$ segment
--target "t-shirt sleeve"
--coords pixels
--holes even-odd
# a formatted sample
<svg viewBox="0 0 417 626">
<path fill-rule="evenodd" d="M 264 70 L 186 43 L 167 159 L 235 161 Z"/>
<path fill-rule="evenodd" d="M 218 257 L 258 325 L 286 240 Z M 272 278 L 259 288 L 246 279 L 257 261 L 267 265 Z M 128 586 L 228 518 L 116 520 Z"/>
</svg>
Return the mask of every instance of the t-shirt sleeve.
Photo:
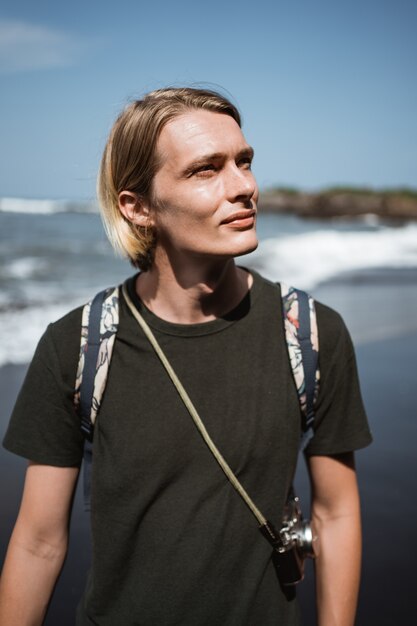
<svg viewBox="0 0 417 626">
<path fill-rule="evenodd" d="M 81 319 L 79 314 L 69 314 L 66 319 L 49 326 L 40 341 L 17 399 L 3 443 L 4 447 L 10 451 L 38 463 L 62 467 L 80 465 L 83 453 L 83 438 L 80 428 L 80 420 L 74 408 L 73 399 L 77 360 L 77 334 L 80 327 L 75 321 Z"/>
<path fill-rule="evenodd" d="M 372 440 L 360 390 L 355 353 L 350 335 L 340 315 L 326 306 L 316 303 L 319 338 L 320 389 L 316 407 L 315 428 L 315 435 L 304 452 L 308 455 L 330 455 L 353 451 L 369 445 Z"/>
</svg>

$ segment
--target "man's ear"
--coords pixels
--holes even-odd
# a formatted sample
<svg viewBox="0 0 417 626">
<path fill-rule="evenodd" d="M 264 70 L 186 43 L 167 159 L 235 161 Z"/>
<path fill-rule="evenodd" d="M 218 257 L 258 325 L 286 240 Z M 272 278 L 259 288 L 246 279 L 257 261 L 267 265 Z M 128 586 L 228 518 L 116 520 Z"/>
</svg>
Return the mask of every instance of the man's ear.
<svg viewBox="0 0 417 626">
<path fill-rule="evenodd" d="M 118 196 L 119 204 L 119 208 L 121 212 L 128 221 L 138 226 L 145 227 L 152 226 L 152 221 L 150 215 L 150 209 L 148 204 L 134 192 L 128 191 L 121 191 Z"/>
</svg>

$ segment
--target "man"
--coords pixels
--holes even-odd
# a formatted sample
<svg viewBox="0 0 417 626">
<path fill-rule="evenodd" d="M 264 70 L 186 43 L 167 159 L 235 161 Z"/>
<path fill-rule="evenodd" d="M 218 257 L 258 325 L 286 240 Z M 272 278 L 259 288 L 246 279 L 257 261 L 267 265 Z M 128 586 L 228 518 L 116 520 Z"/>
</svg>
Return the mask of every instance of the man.
<svg viewBox="0 0 417 626">
<path fill-rule="evenodd" d="M 143 271 L 126 282 L 131 300 L 147 321 L 196 406 L 212 438 L 260 509 L 278 526 L 295 468 L 300 431 L 300 412 L 292 378 L 282 326 L 279 287 L 236 265 L 234 258 L 256 249 L 256 204 L 259 192 L 251 169 L 253 151 L 244 138 L 237 109 L 218 93 L 185 88 L 159 90 L 130 105 L 115 122 L 103 156 L 99 182 L 101 208 L 110 241 Z M 122 298 L 118 332 L 108 380 L 94 433 L 91 519 L 93 543 L 92 569 L 77 615 L 77 624 L 122 625 L 294 625 L 300 623 L 295 598 L 280 586 L 271 559 L 271 549 L 208 451 L 149 343 Z M 68 520 L 84 444 L 72 400 L 78 358 L 81 312 L 79 308 L 49 327 L 39 345 L 14 412 L 4 446 L 30 459 L 20 513 L 12 536 L 1 583 L 1 625 L 41 624 L 66 552 Z M 337 314 L 318 303 L 321 380 L 315 435 L 306 452 L 312 484 L 312 514 L 322 546 L 316 561 L 318 618 L 320 626 L 353 625 L 360 570 L 360 511 L 352 451 L 371 441 L 358 387 L 353 351 L 346 329 Z"/>
</svg>

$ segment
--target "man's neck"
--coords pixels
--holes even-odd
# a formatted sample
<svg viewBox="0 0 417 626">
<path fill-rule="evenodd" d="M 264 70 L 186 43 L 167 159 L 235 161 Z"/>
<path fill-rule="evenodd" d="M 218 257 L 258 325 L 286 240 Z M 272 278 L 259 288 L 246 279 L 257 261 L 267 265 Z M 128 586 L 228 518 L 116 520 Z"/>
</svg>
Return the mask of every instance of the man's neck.
<svg viewBox="0 0 417 626">
<path fill-rule="evenodd" d="M 136 285 L 136 291 L 143 302 L 154 314 L 163 319 L 172 323 L 189 324 L 207 322 L 223 316 L 237 306 L 247 293 L 251 286 L 253 281 L 251 274 L 237 267 L 232 259 L 220 262 L 208 263 L 199 265 L 194 263 L 182 268 L 174 268 L 169 264 L 155 263 L 150 270 L 139 275 Z"/>
</svg>

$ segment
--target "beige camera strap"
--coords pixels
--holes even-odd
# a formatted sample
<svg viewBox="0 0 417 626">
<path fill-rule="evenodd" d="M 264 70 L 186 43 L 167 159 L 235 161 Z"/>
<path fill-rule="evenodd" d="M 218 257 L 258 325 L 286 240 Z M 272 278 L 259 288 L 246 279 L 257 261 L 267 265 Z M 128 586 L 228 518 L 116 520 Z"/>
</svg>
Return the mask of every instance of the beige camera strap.
<svg viewBox="0 0 417 626">
<path fill-rule="evenodd" d="M 237 478 L 211 438 L 205 426 L 191 400 L 164 353 L 150 328 L 133 303 L 127 291 L 125 283 L 122 287 L 123 296 L 130 310 L 145 334 L 165 368 L 175 387 L 191 416 L 197 428 L 219 465 L 235 489 L 244 501 L 258 521 L 264 534 L 266 534 L 269 541 L 277 541 L 276 532 L 271 525 L 261 513 Z"/>
</svg>

